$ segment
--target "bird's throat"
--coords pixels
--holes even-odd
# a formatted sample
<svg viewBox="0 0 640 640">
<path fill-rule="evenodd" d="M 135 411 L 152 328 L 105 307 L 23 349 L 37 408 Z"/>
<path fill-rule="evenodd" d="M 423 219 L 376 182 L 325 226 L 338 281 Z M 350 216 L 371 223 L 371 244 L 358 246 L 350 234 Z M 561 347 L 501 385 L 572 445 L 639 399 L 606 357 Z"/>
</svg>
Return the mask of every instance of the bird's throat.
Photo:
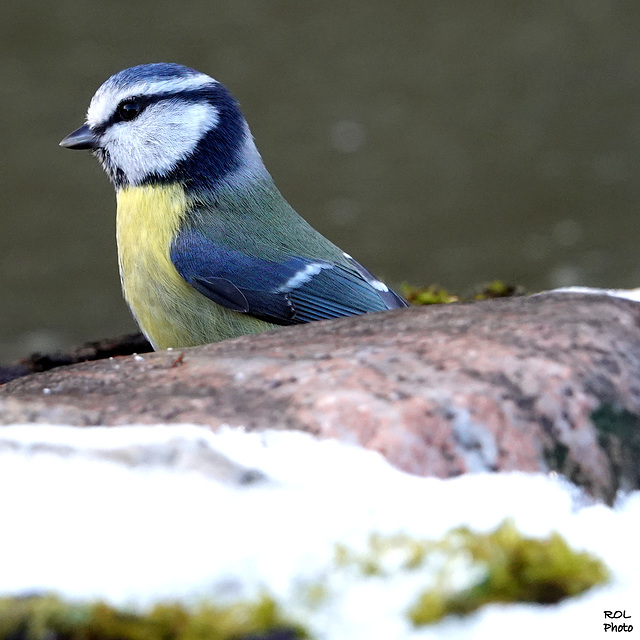
<svg viewBox="0 0 640 640">
<path fill-rule="evenodd" d="M 182 186 L 175 185 L 162 185 L 128 186 L 117 190 L 117 207 L 116 234 L 121 282 L 125 298 L 144 333 L 154 342 L 155 326 L 159 320 L 167 315 L 167 300 L 174 299 L 176 292 L 188 287 L 176 270 L 170 259 L 170 245 L 187 211 L 187 199 Z"/>
</svg>

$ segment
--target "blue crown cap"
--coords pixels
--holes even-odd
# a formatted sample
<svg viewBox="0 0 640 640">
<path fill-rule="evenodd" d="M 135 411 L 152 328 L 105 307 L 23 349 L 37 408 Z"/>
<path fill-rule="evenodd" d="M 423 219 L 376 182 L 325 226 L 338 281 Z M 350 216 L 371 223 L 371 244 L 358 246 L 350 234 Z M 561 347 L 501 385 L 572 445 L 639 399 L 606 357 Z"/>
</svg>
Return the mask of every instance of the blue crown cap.
<svg viewBox="0 0 640 640">
<path fill-rule="evenodd" d="M 141 81 L 153 81 L 198 76 L 203 74 L 193 69 L 177 63 L 152 63 L 139 65 L 125 69 L 110 77 L 106 83 L 124 86 Z"/>
</svg>

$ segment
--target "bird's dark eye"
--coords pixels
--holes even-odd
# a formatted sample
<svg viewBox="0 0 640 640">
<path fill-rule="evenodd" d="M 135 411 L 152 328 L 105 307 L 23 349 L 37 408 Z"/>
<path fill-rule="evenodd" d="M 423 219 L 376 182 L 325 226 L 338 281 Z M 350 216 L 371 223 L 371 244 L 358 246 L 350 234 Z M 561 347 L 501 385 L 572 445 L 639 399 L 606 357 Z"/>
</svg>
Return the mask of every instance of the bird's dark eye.
<svg viewBox="0 0 640 640">
<path fill-rule="evenodd" d="M 130 121 L 134 119 L 141 113 L 143 109 L 143 105 L 138 102 L 134 100 L 131 100 L 120 103 L 117 108 L 116 113 L 119 119 L 125 121 Z"/>
</svg>

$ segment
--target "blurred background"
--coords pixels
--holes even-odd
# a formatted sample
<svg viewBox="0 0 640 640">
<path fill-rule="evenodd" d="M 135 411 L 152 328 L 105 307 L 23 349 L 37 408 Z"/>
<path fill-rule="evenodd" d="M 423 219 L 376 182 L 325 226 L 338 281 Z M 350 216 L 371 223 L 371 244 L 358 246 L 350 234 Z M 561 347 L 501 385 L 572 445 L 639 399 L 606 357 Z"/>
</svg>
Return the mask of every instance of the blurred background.
<svg viewBox="0 0 640 640">
<path fill-rule="evenodd" d="M 266 164 L 286 198 L 313 225 L 390 284 L 438 284 L 461 294 L 494 277 L 535 290 L 573 284 L 618 287 L 639 286 L 640 192 L 640 3 L 621 0 L 512 1 L 438 0 L 367 0 L 308 2 L 289 0 L 169 1 L 3 0 L 0 8 L 0 361 L 5 363 L 36 350 L 52 350 L 136 330 L 121 296 L 114 239 L 115 199 L 111 184 L 90 154 L 58 148 L 61 138 L 80 125 L 92 94 L 105 79 L 122 68 L 144 62 L 171 61 L 189 65 L 225 83 L 241 103 Z"/>
</svg>

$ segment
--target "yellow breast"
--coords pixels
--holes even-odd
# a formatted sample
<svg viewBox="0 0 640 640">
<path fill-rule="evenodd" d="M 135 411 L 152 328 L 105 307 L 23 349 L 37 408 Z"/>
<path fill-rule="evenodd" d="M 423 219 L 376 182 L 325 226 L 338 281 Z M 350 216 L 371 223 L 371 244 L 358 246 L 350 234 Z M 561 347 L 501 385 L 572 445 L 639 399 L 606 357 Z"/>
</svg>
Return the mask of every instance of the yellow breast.
<svg viewBox="0 0 640 640">
<path fill-rule="evenodd" d="M 199 293 L 181 278 L 170 259 L 171 243 L 182 223 L 188 209 L 188 200 L 181 185 L 152 185 L 122 188 L 117 193 L 117 219 L 116 230 L 120 275 L 124 296 L 142 330 L 156 349 L 192 346 L 269 328 L 268 324 L 221 307 Z"/>
</svg>

